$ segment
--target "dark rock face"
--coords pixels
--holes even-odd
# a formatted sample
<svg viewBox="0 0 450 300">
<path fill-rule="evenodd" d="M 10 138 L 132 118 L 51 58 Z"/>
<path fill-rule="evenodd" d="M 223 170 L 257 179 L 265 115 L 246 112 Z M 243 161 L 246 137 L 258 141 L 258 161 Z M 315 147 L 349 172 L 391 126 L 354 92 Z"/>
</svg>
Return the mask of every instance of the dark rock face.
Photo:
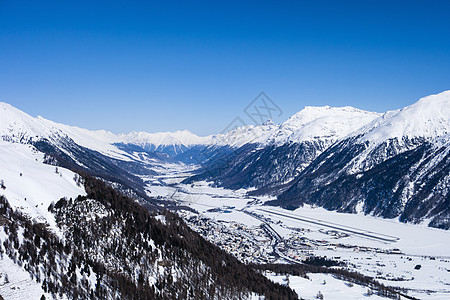
<svg viewBox="0 0 450 300">
<path fill-rule="evenodd" d="M 196 176 L 193 180 L 212 180 L 218 185 L 228 188 L 235 189 L 255 187 L 260 188 L 278 185 L 290 181 L 297 175 L 326 148 L 326 143 L 320 141 L 314 142 L 307 142 L 298 143 L 290 143 L 279 146 L 275 145 L 270 145 L 266 147 L 262 147 L 256 144 L 248 144 L 232 151 L 213 158 L 204 164 L 202 173 Z"/>
<path fill-rule="evenodd" d="M 450 168 L 450 151 L 448 144 L 439 146 L 421 139 L 409 140 L 390 140 L 371 149 L 369 143 L 354 143 L 355 139 L 349 139 L 341 142 L 328 149 L 304 170 L 299 175 L 291 184 L 289 188 L 278 196 L 277 200 L 271 201 L 269 205 L 277 205 L 285 207 L 299 207 L 305 203 L 318 205 L 330 210 L 353 213 L 357 211 L 357 205 L 362 203 L 362 211 L 366 214 L 371 214 L 387 218 L 394 218 L 399 217 L 400 221 L 417 223 L 427 218 L 431 218 L 430 226 L 447 229 L 450 225 L 450 196 L 449 192 Z"/>
</svg>

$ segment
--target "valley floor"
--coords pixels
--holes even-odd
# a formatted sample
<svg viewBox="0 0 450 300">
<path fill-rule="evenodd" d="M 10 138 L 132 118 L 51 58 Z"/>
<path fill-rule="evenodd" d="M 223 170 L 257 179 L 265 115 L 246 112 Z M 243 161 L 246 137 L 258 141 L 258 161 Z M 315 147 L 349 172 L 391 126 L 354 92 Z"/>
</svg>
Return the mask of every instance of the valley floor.
<svg viewBox="0 0 450 300">
<path fill-rule="evenodd" d="M 149 195 L 170 201 L 179 206 L 178 212 L 192 228 L 209 240 L 247 263 L 298 263 L 312 256 L 323 256 L 346 264 L 350 269 L 374 278 L 388 286 L 403 288 L 405 294 L 421 299 L 450 299 L 450 232 L 426 227 L 426 224 L 418 225 L 400 223 L 396 220 L 387 220 L 359 214 L 344 214 L 307 206 L 291 211 L 277 207 L 265 206 L 264 202 L 271 199 L 267 197 L 247 197 L 247 190 L 236 191 L 212 187 L 208 182 L 200 182 L 189 185 L 179 183 L 189 175 L 189 171 L 178 165 L 168 166 L 164 176 L 146 178 Z M 370 297 L 376 299 L 375 295 L 369 295 L 366 287 L 349 284 L 326 274 L 309 274 L 310 280 L 300 277 L 291 276 L 287 284 L 285 276 L 267 275 L 272 280 L 290 285 L 304 299 L 314 299 L 319 291 L 324 295 L 324 299 L 366 299 Z"/>
</svg>

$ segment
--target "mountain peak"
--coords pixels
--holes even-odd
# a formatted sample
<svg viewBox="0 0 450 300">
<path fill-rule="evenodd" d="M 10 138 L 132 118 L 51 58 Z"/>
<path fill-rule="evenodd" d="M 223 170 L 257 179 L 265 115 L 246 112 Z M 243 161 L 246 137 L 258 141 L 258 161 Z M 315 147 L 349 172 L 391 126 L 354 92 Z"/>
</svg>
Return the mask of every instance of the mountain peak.
<svg viewBox="0 0 450 300">
<path fill-rule="evenodd" d="M 47 137 L 50 135 L 51 129 L 46 126 L 46 124 L 42 124 L 38 119 L 31 116 L 16 108 L 8 103 L 0 102 L 0 136 L 7 137 L 8 140 L 13 141 L 28 140 L 37 136 L 42 137 Z"/>
<path fill-rule="evenodd" d="M 366 141 L 372 141 L 376 143 L 382 142 L 389 139 L 406 137 L 411 138 L 417 137 L 428 138 L 434 138 L 444 136 L 450 134 L 450 91 L 446 91 L 435 95 L 432 95 L 422 98 L 415 103 L 399 110 L 387 112 L 380 117 L 358 131 L 354 133 L 355 136 L 359 135 L 363 135 L 361 140 Z"/>
<path fill-rule="evenodd" d="M 26 116 L 30 118 L 32 117 L 30 116 L 13 106 L 5 102 L 0 102 L 0 110 L 3 117 L 5 114 L 5 113 L 23 116 Z"/>
<path fill-rule="evenodd" d="M 365 125 L 380 116 L 380 113 L 371 112 L 362 110 L 348 106 L 344 107 L 338 107 L 322 106 L 318 107 L 312 106 L 307 106 L 291 117 L 285 122 L 280 125 L 279 131 L 274 138 L 274 141 L 279 144 L 289 141 L 298 142 L 320 138 L 335 139 L 345 136 Z"/>
<path fill-rule="evenodd" d="M 275 125 L 270 119 L 259 126 L 250 125 L 239 127 L 223 135 L 217 135 L 215 140 L 220 144 L 224 144 L 239 147 L 246 143 L 275 144 L 281 145 L 290 142 L 298 142 L 309 141 L 323 138 L 332 141 L 345 136 L 365 125 L 380 116 L 381 114 L 362 110 L 348 106 L 344 107 L 316 106 L 307 106 L 286 121 L 280 125 Z"/>
</svg>

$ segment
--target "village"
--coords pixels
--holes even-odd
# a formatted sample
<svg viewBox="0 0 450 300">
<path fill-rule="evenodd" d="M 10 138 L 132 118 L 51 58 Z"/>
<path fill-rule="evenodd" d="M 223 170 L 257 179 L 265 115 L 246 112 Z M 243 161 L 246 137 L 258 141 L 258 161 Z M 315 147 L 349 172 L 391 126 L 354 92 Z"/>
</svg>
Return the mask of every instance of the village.
<svg viewBox="0 0 450 300">
<path fill-rule="evenodd" d="M 298 263 L 314 256 L 317 250 L 327 251 L 331 253 L 340 252 L 362 252 L 386 254 L 402 254 L 400 250 L 395 248 L 391 249 L 371 248 L 373 247 L 351 245 L 338 241 L 348 236 L 348 234 L 332 230 L 321 229 L 318 231 L 333 238 L 333 242 L 328 240 L 316 240 L 304 236 L 304 231 L 310 231 L 310 229 L 291 227 L 286 228 L 291 230 L 287 238 L 284 238 L 273 229 L 270 223 L 270 219 L 265 218 L 259 226 L 249 226 L 245 224 L 234 221 L 217 220 L 189 212 L 179 212 L 189 226 L 208 240 L 234 256 L 244 263 L 255 263 L 255 264 L 284 262 L 294 263 Z M 340 258 L 331 255 L 330 258 Z"/>
</svg>

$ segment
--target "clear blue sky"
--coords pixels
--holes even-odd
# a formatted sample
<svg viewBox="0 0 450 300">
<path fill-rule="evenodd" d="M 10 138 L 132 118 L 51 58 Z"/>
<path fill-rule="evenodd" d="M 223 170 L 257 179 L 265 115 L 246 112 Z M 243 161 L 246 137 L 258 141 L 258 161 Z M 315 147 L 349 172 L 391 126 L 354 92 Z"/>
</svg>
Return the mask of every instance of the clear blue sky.
<svg viewBox="0 0 450 300">
<path fill-rule="evenodd" d="M 91 129 L 106 129 L 117 133 L 135 130 L 153 132 L 187 129 L 201 135 L 222 131 L 236 116 L 245 116 L 243 109 L 261 91 L 266 92 L 283 111 L 283 116 L 275 121 L 282 121 L 307 105 L 351 106 L 379 112 L 403 107 L 426 95 L 450 89 L 450 1 L 163 1 L 36 1 L 0 0 L 0 101 L 7 102 L 34 116 L 40 115 L 55 121 Z"/>
</svg>

